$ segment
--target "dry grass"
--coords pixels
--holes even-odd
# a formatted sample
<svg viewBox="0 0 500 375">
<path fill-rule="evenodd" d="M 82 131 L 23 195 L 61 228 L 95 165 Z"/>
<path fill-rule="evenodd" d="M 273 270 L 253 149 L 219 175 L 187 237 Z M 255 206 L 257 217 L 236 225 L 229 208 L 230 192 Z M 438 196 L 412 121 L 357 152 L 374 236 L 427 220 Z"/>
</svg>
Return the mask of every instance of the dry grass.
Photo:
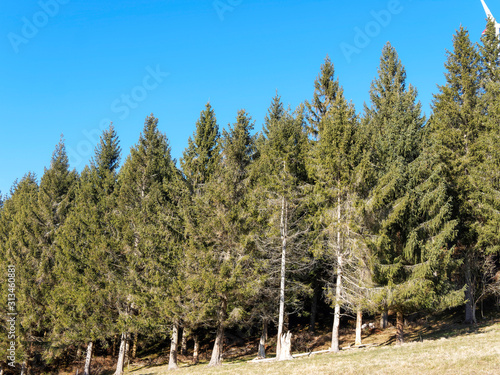
<svg viewBox="0 0 500 375">
<path fill-rule="evenodd" d="M 129 372 L 130 375 L 152 375 L 169 374 L 188 375 L 233 374 L 263 375 L 280 374 L 284 375 L 331 374 L 395 374 L 399 375 L 412 374 L 500 374 L 500 323 L 473 329 L 457 325 L 449 325 L 445 327 L 436 327 L 427 333 L 428 327 L 413 330 L 408 336 L 409 340 L 418 340 L 398 347 L 393 345 L 390 338 L 393 333 L 389 330 L 381 334 L 375 334 L 365 338 L 365 343 L 379 341 L 380 346 L 361 349 L 343 350 L 336 354 L 331 353 L 299 358 L 285 362 L 247 363 L 241 360 L 233 361 L 228 360 L 223 366 L 216 368 L 209 368 L 204 364 L 194 366 L 184 365 L 174 372 L 167 370 L 167 366 L 146 367 L 138 368 Z"/>
</svg>

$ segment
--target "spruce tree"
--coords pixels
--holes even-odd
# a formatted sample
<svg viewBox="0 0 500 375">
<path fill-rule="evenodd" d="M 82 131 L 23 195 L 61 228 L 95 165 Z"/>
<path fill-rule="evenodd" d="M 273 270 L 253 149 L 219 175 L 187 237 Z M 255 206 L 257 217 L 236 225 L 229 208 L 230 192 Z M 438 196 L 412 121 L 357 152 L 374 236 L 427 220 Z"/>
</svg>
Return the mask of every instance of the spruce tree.
<svg viewBox="0 0 500 375">
<path fill-rule="evenodd" d="M 322 120 L 327 114 L 330 108 L 336 100 L 336 96 L 339 89 L 339 84 L 338 79 L 335 79 L 335 71 L 334 66 L 329 57 L 327 56 L 323 64 L 319 75 L 314 82 L 314 90 L 312 102 L 306 102 L 306 107 L 308 112 L 309 132 L 316 138 L 321 130 Z"/>
<path fill-rule="evenodd" d="M 263 131 L 263 136 L 259 142 L 259 159 L 254 168 L 257 181 L 253 191 L 254 199 L 259 202 L 257 222 L 262 224 L 262 228 L 258 236 L 263 259 L 267 259 L 268 265 L 278 267 L 280 271 L 279 284 L 279 300 L 277 354 L 278 359 L 287 359 L 290 353 L 281 353 L 281 344 L 285 337 L 284 331 L 285 309 L 285 294 L 289 297 L 288 304 L 301 293 L 306 294 L 310 292 L 309 288 L 296 277 L 292 279 L 287 277 L 294 271 L 300 270 L 305 273 L 304 262 L 309 261 L 306 252 L 307 225 L 303 217 L 306 207 L 304 196 L 304 185 L 308 182 L 308 178 L 305 161 L 308 147 L 308 143 L 304 121 L 303 108 L 299 108 L 294 116 L 284 109 L 280 97 L 276 94 L 270 106 Z M 268 272 L 277 273 L 276 268 Z"/>
<path fill-rule="evenodd" d="M 166 331 L 165 324 L 175 322 L 175 318 L 165 309 L 171 285 L 177 274 L 177 268 L 183 236 L 183 225 L 178 209 L 181 188 L 180 175 L 170 154 L 170 149 L 167 137 L 158 128 L 158 120 L 151 114 L 146 120 L 138 142 L 132 149 L 121 170 L 119 178 L 120 190 L 118 194 L 122 236 L 122 251 L 124 275 L 119 290 L 118 302 L 120 313 L 118 324 L 122 333 L 122 340 L 116 373 L 118 375 L 123 371 L 124 359 L 131 332 L 137 333 L 141 328 L 150 333 L 159 330 Z"/>
<path fill-rule="evenodd" d="M 6 299 L 3 306 L 9 306 L 7 312 L 12 314 L 23 311 L 12 320 L 8 322 L 16 325 L 16 366 L 20 365 L 22 373 L 31 373 L 31 363 L 35 354 L 33 350 L 33 339 L 41 337 L 47 331 L 45 310 L 46 311 L 45 296 L 37 283 L 36 271 L 41 258 L 41 252 L 38 246 L 42 233 L 39 220 L 37 219 L 38 193 L 38 185 L 34 174 L 28 173 L 19 182 L 15 182 L 10 192 L 10 197 L 5 202 L 2 211 L 1 234 L 2 264 L 6 270 L 8 265 L 13 265 L 15 270 L 14 289 L 9 291 L 10 286 L 6 283 L 2 283 L 2 295 L 15 294 L 15 303 L 7 305 Z M 3 323 L 7 326 L 7 320 Z"/>
<path fill-rule="evenodd" d="M 481 131 L 476 142 L 471 148 L 472 155 L 470 172 L 473 188 L 471 196 L 476 203 L 473 207 L 477 218 L 473 228 L 477 231 L 477 242 L 475 249 L 477 267 L 478 271 L 476 277 L 475 303 L 482 302 L 488 297 L 500 295 L 500 283 L 494 279 L 499 267 L 495 260 L 500 253 L 500 233 L 498 229 L 500 224 L 498 191 L 500 191 L 499 177 L 500 163 L 500 137 L 499 133 L 500 113 L 500 106 L 497 99 L 500 94 L 500 48 L 493 21 L 489 19 L 486 26 L 486 30 L 481 39 L 480 51 L 481 81 L 482 92 L 480 104 L 481 112 L 479 116 Z"/>
<path fill-rule="evenodd" d="M 116 208 L 117 175 L 120 156 L 119 140 L 114 129 L 111 125 L 102 134 L 90 167 L 86 167 L 82 172 L 75 199 L 74 207 L 58 235 L 58 245 L 60 249 L 56 258 L 56 284 L 52 291 L 52 314 L 55 318 L 52 341 L 64 345 L 85 343 L 87 348 L 84 374 L 89 375 L 94 346 L 99 341 L 104 342 L 113 331 L 113 322 L 117 317 L 114 294 L 115 286 L 112 275 L 116 275 L 117 254 L 119 254 L 120 244 L 115 214 Z"/>
<path fill-rule="evenodd" d="M 193 197 L 193 207 L 188 225 L 189 246 L 184 268 L 188 293 L 198 306 L 197 313 L 206 321 L 216 326 L 216 337 L 209 366 L 219 366 L 222 361 L 224 333 L 226 325 L 241 321 L 248 300 L 258 289 L 258 279 L 255 275 L 252 254 L 254 248 L 250 233 L 251 222 L 248 214 L 249 168 L 255 153 L 254 138 L 251 134 L 253 123 L 246 112 L 239 111 L 236 122 L 228 131 L 224 131 L 221 143 L 221 152 L 220 163 L 204 186 Z"/>
<path fill-rule="evenodd" d="M 182 170 L 191 186 L 194 188 L 207 182 L 217 167 L 219 150 L 218 144 L 220 136 L 215 114 L 213 109 L 209 103 L 207 103 L 204 111 L 202 111 L 196 125 L 196 130 L 191 138 L 189 136 L 188 146 L 184 152 L 180 162 Z"/>
<path fill-rule="evenodd" d="M 317 207 L 315 211 L 315 220 L 318 235 L 316 239 L 318 245 L 316 256 L 336 266 L 336 270 L 329 273 L 335 275 L 335 293 L 331 298 L 334 302 L 335 309 L 331 350 L 337 352 L 339 348 L 339 334 L 340 312 L 342 300 L 345 296 L 343 284 L 351 249 L 350 239 L 352 232 L 350 223 L 355 199 L 354 180 L 355 159 L 353 155 L 357 122 L 354 106 L 346 101 L 343 93 L 343 89 L 339 87 L 337 92 L 333 95 L 335 99 L 321 120 L 318 135 L 318 140 L 313 149 L 310 168 L 315 179 L 313 204 Z"/>
<path fill-rule="evenodd" d="M 388 44 L 383 50 L 379 72 L 379 77 L 372 85 L 371 97 L 372 107 L 367 110 L 366 120 L 373 138 L 370 156 L 374 166 L 374 174 L 378 180 L 371 190 L 366 208 L 376 240 L 371 244 L 376 258 L 374 281 L 382 288 L 373 297 L 383 306 L 396 312 L 397 316 L 397 329 L 396 340 L 399 344 L 403 342 L 403 318 L 404 314 L 422 309 L 437 310 L 457 303 L 457 298 L 451 289 L 449 278 L 450 253 L 445 250 L 450 232 L 445 232 L 451 228 L 445 225 L 440 240 L 435 237 L 437 223 L 431 225 L 429 221 L 421 222 L 421 218 L 431 196 L 423 197 L 426 181 L 419 185 L 419 173 L 425 170 L 428 159 L 421 151 L 421 130 L 424 120 L 421 115 L 421 106 L 416 100 L 417 92 L 412 86 L 406 87 L 406 73 L 394 49 Z"/>
<path fill-rule="evenodd" d="M 440 91 L 435 97 L 433 105 L 433 115 L 429 130 L 430 145 L 427 151 L 429 159 L 424 167 L 431 173 L 424 176 L 427 186 L 422 202 L 426 204 L 427 213 L 431 212 L 433 220 L 440 220 L 439 225 L 434 223 L 434 228 L 443 227 L 443 242 L 441 246 L 452 250 L 455 258 L 463 262 L 462 275 L 465 286 L 466 313 L 465 321 L 469 323 L 475 322 L 475 281 L 477 274 L 477 254 L 476 250 L 477 236 L 475 225 L 478 219 L 475 210 L 474 190 L 471 172 L 475 164 L 472 157 L 472 151 L 483 130 L 483 126 L 479 120 L 481 83 L 480 78 L 481 74 L 479 56 L 475 47 L 469 40 L 468 32 L 462 26 L 453 39 L 454 51 L 449 53 L 446 65 L 446 84 L 439 87 Z"/>
</svg>

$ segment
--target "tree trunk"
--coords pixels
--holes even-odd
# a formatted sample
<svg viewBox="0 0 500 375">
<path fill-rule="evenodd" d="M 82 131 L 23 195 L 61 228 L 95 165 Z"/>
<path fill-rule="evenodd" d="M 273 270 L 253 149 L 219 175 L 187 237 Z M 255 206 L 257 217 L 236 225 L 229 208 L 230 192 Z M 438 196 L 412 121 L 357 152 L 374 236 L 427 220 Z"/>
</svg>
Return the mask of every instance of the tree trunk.
<svg viewBox="0 0 500 375">
<path fill-rule="evenodd" d="M 281 361 L 293 359 L 292 355 L 291 354 L 291 337 L 292 335 L 290 331 L 286 332 L 288 333 L 282 335 L 280 339 L 281 341 L 281 346 L 280 344 L 281 351 L 279 354 L 279 359 L 277 360 Z"/>
<path fill-rule="evenodd" d="M 188 328 L 184 327 L 183 328 L 182 332 L 181 345 L 181 351 L 180 351 L 183 356 L 187 355 L 187 340 L 189 335 L 189 331 Z"/>
<path fill-rule="evenodd" d="M 313 333 L 315 332 L 315 327 L 317 311 L 318 299 L 318 294 L 317 287 L 315 287 L 313 291 L 313 296 L 312 300 L 310 316 L 309 331 Z"/>
<path fill-rule="evenodd" d="M 387 328 L 388 322 L 388 312 L 386 308 L 382 313 L 381 315 L 380 322 L 380 328 L 383 329 Z"/>
<path fill-rule="evenodd" d="M 178 368 L 177 359 L 178 337 L 178 324 L 174 322 L 172 329 L 172 333 L 170 351 L 168 370 L 176 369 Z"/>
<path fill-rule="evenodd" d="M 476 324 L 476 303 L 474 293 L 474 285 L 472 277 L 472 274 L 471 256 L 467 253 L 465 263 L 465 274 L 466 286 L 465 297 L 466 301 L 465 310 L 465 324 Z"/>
<path fill-rule="evenodd" d="M 265 345 L 267 339 L 267 335 L 268 323 L 267 318 L 263 318 L 263 323 L 262 334 L 260 338 L 258 350 L 258 357 L 261 358 L 266 358 Z"/>
<path fill-rule="evenodd" d="M 125 353 L 127 337 L 128 334 L 124 333 L 122 333 L 121 337 L 121 341 L 119 351 L 116 370 L 114 374 L 115 375 L 123 375 L 124 364 L 125 360 Z"/>
<path fill-rule="evenodd" d="M 27 375 L 27 366 L 26 362 L 23 362 L 21 366 L 21 370 L 20 375 Z"/>
<path fill-rule="evenodd" d="M 193 337 L 194 342 L 193 355 L 193 364 L 198 364 L 199 360 L 199 341 L 198 334 L 194 334 Z"/>
<path fill-rule="evenodd" d="M 128 334 L 126 335 L 125 348 L 125 353 L 124 362 L 124 366 L 127 367 L 129 366 L 129 362 L 130 344 L 130 334 Z"/>
<path fill-rule="evenodd" d="M 112 354 L 113 359 L 116 355 L 116 343 L 118 338 L 116 334 L 115 334 L 113 338 L 112 353 Z"/>
<path fill-rule="evenodd" d="M 216 338 L 213 349 L 211 359 L 209 363 L 209 367 L 219 366 L 222 364 L 223 354 L 224 329 L 226 316 L 227 304 L 227 300 L 224 296 L 222 300 L 221 306 L 218 313 L 218 324 Z"/>
<path fill-rule="evenodd" d="M 137 331 L 134 335 L 134 337 L 132 349 L 132 359 L 135 359 L 136 357 L 137 352 L 138 336 L 139 335 Z"/>
<path fill-rule="evenodd" d="M 342 290 L 342 276 L 343 262 L 340 225 L 341 219 L 341 197 L 339 192 L 338 198 L 337 231 L 337 276 L 335 298 L 334 323 L 333 322 L 332 336 L 331 351 L 336 352 L 340 351 L 339 344 L 339 336 L 340 314 L 340 302 Z"/>
<path fill-rule="evenodd" d="M 286 260 L 287 234 L 287 203 L 283 195 L 282 202 L 280 228 L 282 244 L 282 250 L 280 284 L 279 312 L 278 330 L 277 339 L 276 357 L 279 361 L 279 356 L 281 352 L 281 339 L 283 332 L 284 319 L 285 307 L 285 282 Z"/>
<path fill-rule="evenodd" d="M 84 369 L 84 375 L 90 375 L 90 370 L 91 362 L 93 351 L 93 343 L 91 340 L 88 344 L 87 348 L 85 364 Z"/>
<path fill-rule="evenodd" d="M 396 334 L 396 344 L 401 346 L 404 342 L 404 317 L 402 312 L 401 311 L 397 311 L 397 315 Z"/>
<path fill-rule="evenodd" d="M 359 310 L 358 308 L 357 313 L 356 328 L 355 345 L 358 345 L 356 346 L 362 345 L 362 328 L 361 330 L 362 324 L 362 318 L 363 314 L 360 308 Z"/>
</svg>

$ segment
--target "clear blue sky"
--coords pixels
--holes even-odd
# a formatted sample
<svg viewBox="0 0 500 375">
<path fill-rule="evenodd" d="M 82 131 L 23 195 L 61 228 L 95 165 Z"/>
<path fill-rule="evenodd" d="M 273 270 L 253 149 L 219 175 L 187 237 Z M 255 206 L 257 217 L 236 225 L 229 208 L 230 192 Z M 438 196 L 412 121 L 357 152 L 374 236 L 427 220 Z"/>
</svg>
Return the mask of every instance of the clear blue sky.
<svg viewBox="0 0 500 375">
<path fill-rule="evenodd" d="M 444 84 L 445 49 L 451 49 L 454 32 L 461 24 L 468 28 L 472 41 L 478 41 L 485 26 L 485 15 L 479 0 L 368 0 L 354 1 L 324 0 L 320 1 L 232 0 L 23 0 L 0 2 L 0 191 L 7 194 L 14 180 L 31 170 L 41 177 L 63 132 L 72 167 L 80 171 L 91 157 L 103 125 L 113 121 L 121 141 L 123 160 L 137 141 L 146 116 L 152 113 L 159 118 L 159 125 L 170 141 L 173 157 L 180 158 L 202 109 L 210 100 L 221 127 L 233 122 L 239 109 L 245 108 L 256 122 L 256 130 L 260 129 L 272 98 L 278 89 L 285 104 L 292 108 L 312 97 L 314 80 L 326 55 L 330 56 L 347 97 L 362 111 L 372 81 L 375 77 L 382 47 L 388 40 L 395 46 L 407 70 L 408 82 L 417 87 L 426 115 L 438 84 Z M 486 0 L 493 14 L 500 18 L 500 0 Z M 357 35 L 360 29 L 369 34 L 364 40 Z"/>
</svg>

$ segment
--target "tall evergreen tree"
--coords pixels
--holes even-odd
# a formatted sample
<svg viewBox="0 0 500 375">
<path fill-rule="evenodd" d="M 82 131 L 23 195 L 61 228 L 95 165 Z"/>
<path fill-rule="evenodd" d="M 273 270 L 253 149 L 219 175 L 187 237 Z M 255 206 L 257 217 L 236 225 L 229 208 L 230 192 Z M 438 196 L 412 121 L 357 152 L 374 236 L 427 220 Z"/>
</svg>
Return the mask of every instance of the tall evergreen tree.
<svg viewBox="0 0 500 375">
<path fill-rule="evenodd" d="M 335 79 L 335 71 L 334 66 L 329 57 L 327 56 L 319 74 L 314 83 L 314 90 L 312 102 L 306 102 L 306 106 L 308 111 L 309 131 L 316 138 L 321 130 L 322 120 L 327 114 L 329 110 L 336 100 L 336 96 L 339 89 L 339 84 L 338 79 Z"/>
<path fill-rule="evenodd" d="M 196 124 L 196 130 L 193 135 L 188 141 L 188 146 L 184 152 L 181 161 L 181 168 L 191 186 L 194 188 L 207 182 L 217 167 L 219 150 L 218 144 L 220 136 L 215 114 L 213 109 L 209 103 L 207 103 L 204 111 L 201 112 L 200 117 Z"/>
<path fill-rule="evenodd" d="M 122 333 L 122 339 L 116 374 L 121 375 L 131 333 L 143 329 L 150 331 L 159 330 L 166 331 L 165 324 L 171 323 L 174 317 L 167 315 L 165 308 L 168 290 L 177 274 L 180 246 L 183 238 L 181 217 L 178 211 L 178 201 L 180 197 L 180 176 L 170 153 L 170 148 L 166 136 L 159 131 L 156 118 L 152 115 L 146 118 L 143 131 L 136 146 L 132 148 L 130 154 L 120 172 L 119 210 L 122 223 L 122 252 L 125 274 L 119 286 L 118 306 L 120 311 L 119 328 Z"/>
<path fill-rule="evenodd" d="M 433 223 L 432 227 L 426 227 L 433 236 L 440 238 L 441 244 L 434 238 L 433 247 L 438 244 L 443 248 L 452 250 L 455 258 L 463 262 L 462 274 L 466 289 L 465 295 L 466 305 L 466 322 L 470 323 L 475 322 L 475 277 L 477 270 L 476 253 L 477 233 L 475 226 L 477 218 L 475 211 L 474 189 L 472 181 L 471 170 L 474 166 L 472 150 L 484 128 L 479 120 L 480 106 L 480 93 L 481 89 L 479 55 L 475 47 L 469 40 L 468 33 L 462 26 L 453 39 L 454 51 L 449 53 L 446 65 L 446 85 L 438 87 L 440 91 L 435 97 L 433 105 L 433 114 L 428 131 L 429 145 L 424 155 L 422 169 L 425 191 L 421 201 L 422 208 L 428 216 L 428 221 Z M 431 242 L 427 241 L 430 247 Z"/>
<path fill-rule="evenodd" d="M 120 244 L 115 214 L 116 208 L 117 174 L 120 157 L 119 141 L 114 129 L 111 125 L 102 134 L 90 167 L 86 167 L 82 172 L 75 199 L 74 207 L 58 235 L 58 245 L 60 249 L 55 263 L 56 284 L 52 291 L 52 314 L 55 318 L 52 341 L 65 345 L 86 343 L 87 349 L 84 374 L 89 375 L 94 346 L 97 341 L 105 342 L 106 338 L 113 332 L 113 322 L 117 316 L 114 295 L 115 285 L 113 281 L 117 272 L 116 267 Z"/>
<path fill-rule="evenodd" d="M 278 255 L 280 272 L 279 283 L 279 302 L 278 325 L 277 356 L 280 360 L 289 355 L 281 352 L 281 343 L 284 338 L 285 302 L 286 290 L 291 290 L 292 283 L 286 284 L 287 276 L 296 268 L 304 269 L 304 264 L 298 264 L 305 259 L 305 229 L 306 225 L 303 215 L 305 211 L 304 191 L 303 186 L 308 180 L 305 162 L 308 144 L 304 123 L 303 108 L 299 108 L 295 116 L 284 110 L 280 97 L 276 94 L 269 109 L 263 131 L 264 135 L 259 144 L 259 159 L 254 170 L 258 177 L 254 193 L 260 202 L 258 222 L 262 223 L 263 227 L 260 236 L 260 247 L 264 248 L 263 256 L 268 258 L 272 266 Z M 294 285 L 303 291 L 309 292 L 308 288 L 301 282 Z M 294 257 L 299 263 L 290 262 Z"/>
<path fill-rule="evenodd" d="M 500 282 L 494 278 L 500 267 L 497 260 L 500 253 L 500 217 L 499 213 L 500 203 L 498 196 L 500 189 L 499 179 L 500 163 L 500 135 L 499 131 L 500 115 L 500 106 L 497 99 L 500 94 L 500 46 L 493 21 L 489 19 L 486 26 L 486 30 L 481 39 L 482 43 L 480 47 L 481 81 L 482 92 L 480 104 L 481 112 L 479 116 L 481 130 L 475 143 L 471 148 L 471 165 L 470 169 L 471 181 L 473 187 L 471 196 L 475 203 L 473 207 L 477 218 L 474 228 L 477 233 L 477 243 L 474 250 L 476 267 L 478 272 L 472 276 L 475 278 L 474 305 L 492 296 L 500 296 Z"/>
<path fill-rule="evenodd" d="M 452 291 L 448 281 L 449 273 L 450 253 L 445 251 L 450 232 L 443 233 L 438 242 L 436 235 L 436 223 L 431 225 L 429 220 L 422 224 L 420 220 L 422 214 L 428 207 L 430 197 L 422 197 L 424 186 L 419 186 L 417 181 L 418 171 L 423 171 L 427 160 L 425 155 L 421 156 L 420 140 L 422 126 L 424 121 L 421 115 L 421 106 L 416 101 L 417 91 L 412 87 L 406 88 L 406 73 L 394 49 L 387 44 L 382 53 L 379 77 L 373 84 L 371 94 L 372 108 L 367 111 L 367 120 L 373 135 L 373 142 L 371 156 L 378 181 L 372 188 L 369 201 L 366 207 L 373 223 L 372 229 L 377 238 L 372 245 L 377 259 L 375 270 L 375 280 L 382 288 L 375 297 L 381 304 L 397 313 L 397 343 L 403 343 L 403 314 L 420 309 L 439 309 L 457 302 L 457 297 Z"/>
<path fill-rule="evenodd" d="M 333 299 L 335 308 L 331 350 L 339 351 L 339 334 L 340 312 L 343 295 L 343 279 L 351 247 L 349 243 L 350 232 L 350 213 L 353 208 L 353 202 L 355 194 L 353 180 L 355 165 L 355 159 L 352 153 L 354 146 L 357 121 L 354 106 L 345 100 L 342 87 L 337 92 L 333 95 L 335 99 L 328 111 L 321 120 L 318 135 L 318 140 L 313 150 L 310 162 L 315 180 L 314 204 L 318 207 L 316 211 L 319 248 L 316 255 L 336 265 L 336 271 L 330 273 L 336 276 L 336 288 Z"/>
<path fill-rule="evenodd" d="M 40 256 L 37 245 L 40 237 L 40 228 L 39 223 L 36 219 L 36 211 L 38 195 L 38 185 L 34 174 L 28 173 L 19 182 L 15 182 L 10 192 L 10 197 L 5 201 L 2 213 L 2 241 L 0 241 L 2 248 L 2 259 L 5 270 L 8 265 L 13 265 L 15 269 L 15 305 L 11 306 L 16 310 L 8 312 L 14 313 L 18 311 L 23 311 L 22 315 L 16 316 L 15 322 L 17 330 L 16 341 L 16 361 L 22 364 L 22 371 L 25 373 L 30 371 L 30 364 L 33 356 L 32 347 L 32 339 L 43 334 L 44 327 L 39 323 L 46 320 L 38 321 L 33 318 L 43 315 L 44 307 L 33 272 L 37 267 Z M 2 295 L 8 296 L 9 292 L 6 283 L 2 283 Z"/>
<path fill-rule="evenodd" d="M 191 298 L 197 300 L 198 314 L 202 313 L 206 322 L 215 324 L 217 333 L 209 365 L 214 367 L 222 363 L 224 331 L 226 325 L 240 321 L 248 300 L 258 288 L 257 278 L 254 271 L 252 255 L 254 245 L 249 235 L 251 224 L 248 213 L 248 168 L 255 154 L 254 138 L 250 134 L 253 127 L 250 116 L 243 111 L 239 111 L 237 121 L 228 131 L 224 131 L 221 144 L 221 157 L 219 166 L 215 170 L 210 179 L 193 198 L 194 209 L 188 226 L 189 248 L 185 266 L 185 276 Z"/>
</svg>

